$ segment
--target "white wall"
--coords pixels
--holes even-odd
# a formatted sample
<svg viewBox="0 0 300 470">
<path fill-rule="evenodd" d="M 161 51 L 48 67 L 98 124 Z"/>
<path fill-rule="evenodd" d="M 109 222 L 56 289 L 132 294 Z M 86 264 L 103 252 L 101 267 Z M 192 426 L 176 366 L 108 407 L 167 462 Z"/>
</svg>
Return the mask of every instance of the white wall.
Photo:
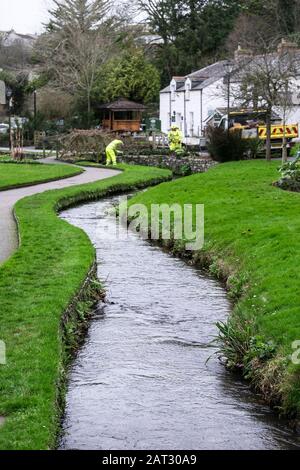
<svg viewBox="0 0 300 470">
<path fill-rule="evenodd" d="M 206 87 L 202 90 L 192 90 L 190 94 L 190 100 L 186 101 L 186 137 L 201 137 L 203 134 L 205 126 L 205 121 L 208 116 L 212 112 L 218 107 L 227 107 L 227 99 L 223 95 L 223 79 Z M 192 115 L 194 120 L 193 133 L 191 131 L 191 119 Z"/>
<path fill-rule="evenodd" d="M 162 123 L 162 132 L 167 133 L 170 129 L 170 114 L 173 118 L 171 123 L 177 124 L 182 131 L 184 131 L 184 92 L 175 92 L 173 95 L 174 99 L 171 99 L 171 93 L 160 93 L 160 119 Z"/>
<path fill-rule="evenodd" d="M 160 118 L 161 122 L 162 130 L 163 133 L 167 133 L 170 127 L 170 93 L 161 93 L 160 96 Z"/>
<path fill-rule="evenodd" d="M 184 98 L 185 94 L 182 90 L 181 92 L 176 92 L 174 96 L 175 100 L 171 100 L 171 108 L 172 124 L 177 124 L 181 131 L 184 132 Z"/>
<path fill-rule="evenodd" d="M 199 137 L 199 133 L 201 128 L 201 90 L 191 90 L 190 95 L 190 99 L 186 101 L 186 137 Z"/>
</svg>

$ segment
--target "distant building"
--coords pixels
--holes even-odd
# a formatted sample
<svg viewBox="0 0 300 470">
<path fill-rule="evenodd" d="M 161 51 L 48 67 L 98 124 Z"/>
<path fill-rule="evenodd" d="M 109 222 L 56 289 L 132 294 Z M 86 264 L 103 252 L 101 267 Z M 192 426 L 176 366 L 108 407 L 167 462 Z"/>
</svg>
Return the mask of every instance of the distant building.
<svg viewBox="0 0 300 470">
<path fill-rule="evenodd" d="M 198 144 L 200 139 L 204 134 L 207 123 L 216 121 L 218 117 L 216 110 L 227 110 L 227 96 L 226 89 L 228 73 L 227 65 L 229 61 L 220 61 L 183 77 L 173 77 L 168 87 L 160 91 L 160 119 L 162 123 L 162 131 L 167 133 L 173 123 L 178 125 L 184 135 L 185 143 Z M 295 80 L 293 97 L 292 98 L 293 106 L 287 119 L 292 123 L 300 125 L 300 69 L 299 72 L 299 77 Z M 238 69 L 244 59 L 249 61 L 250 51 L 245 51 L 240 48 L 235 52 L 235 56 L 231 63 L 234 68 Z M 233 76 L 231 82 L 231 91 L 230 108 L 238 106 L 233 97 L 233 91 L 240 87 L 240 76 Z M 278 53 L 273 53 L 276 61 L 278 58 L 284 48 L 295 49 L 295 44 L 282 41 L 278 47 Z M 276 111 L 282 119 L 283 112 L 278 107 Z M 300 49 L 298 52 L 300 58 Z"/>
<path fill-rule="evenodd" d="M 3 46 L 9 47 L 15 44 L 22 44 L 24 47 L 31 48 L 35 45 L 34 44 L 38 37 L 37 35 L 27 34 L 22 34 L 15 32 L 13 29 L 9 31 L 0 31 L 0 38 Z"/>
</svg>

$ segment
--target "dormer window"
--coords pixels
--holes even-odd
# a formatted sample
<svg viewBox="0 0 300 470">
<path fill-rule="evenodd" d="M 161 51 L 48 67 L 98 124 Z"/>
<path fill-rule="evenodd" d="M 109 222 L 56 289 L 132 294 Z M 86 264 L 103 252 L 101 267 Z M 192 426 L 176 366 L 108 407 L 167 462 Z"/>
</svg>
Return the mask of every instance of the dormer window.
<svg viewBox="0 0 300 470">
<path fill-rule="evenodd" d="M 171 95 L 171 100 L 174 101 L 175 101 L 176 97 L 176 81 L 174 80 L 172 80 L 170 85 Z"/>
<path fill-rule="evenodd" d="M 185 85 L 185 98 L 186 100 L 190 100 L 191 84 L 191 80 L 189 79 L 187 79 Z"/>
</svg>

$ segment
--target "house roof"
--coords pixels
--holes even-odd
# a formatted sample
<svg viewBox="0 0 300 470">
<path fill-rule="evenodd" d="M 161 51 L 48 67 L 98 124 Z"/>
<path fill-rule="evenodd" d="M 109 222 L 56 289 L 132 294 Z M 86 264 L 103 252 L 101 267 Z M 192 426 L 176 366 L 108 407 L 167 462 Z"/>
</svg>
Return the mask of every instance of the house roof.
<svg viewBox="0 0 300 470">
<path fill-rule="evenodd" d="M 99 109 L 103 109 L 115 111 L 142 111 L 146 109 L 146 107 L 142 104 L 131 101 L 124 98 L 119 98 L 118 100 L 98 106 Z"/>
<path fill-rule="evenodd" d="M 33 34 L 23 34 L 15 32 L 13 29 L 9 31 L 0 31 L 0 37 L 2 38 L 4 47 L 5 46 L 10 46 L 14 44 L 16 42 L 20 42 L 24 45 L 30 47 L 32 47 L 35 41 L 37 40 L 38 36 Z"/>
<path fill-rule="evenodd" d="M 185 89 L 185 79 L 190 78 L 192 82 L 192 90 L 200 90 L 205 88 L 226 75 L 226 71 L 225 64 L 227 64 L 227 61 L 220 61 L 208 66 L 207 66 L 184 77 L 173 77 L 176 81 L 178 85 L 176 92 L 183 92 Z M 171 91 L 169 86 L 165 88 L 159 93 L 168 93 Z"/>
</svg>

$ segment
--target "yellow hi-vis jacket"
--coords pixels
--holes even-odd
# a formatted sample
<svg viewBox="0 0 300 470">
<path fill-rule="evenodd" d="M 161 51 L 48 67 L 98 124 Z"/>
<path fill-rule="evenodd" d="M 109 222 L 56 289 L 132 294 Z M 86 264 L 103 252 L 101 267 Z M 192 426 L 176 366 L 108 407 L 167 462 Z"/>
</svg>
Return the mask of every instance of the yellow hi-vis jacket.
<svg viewBox="0 0 300 470">
<path fill-rule="evenodd" d="M 116 152 L 119 146 L 123 145 L 123 142 L 120 140 L 115 139 L 115 140 L 112 141 L 106 148 L 106 150 L 111 150 L 115 152 Z"/>
</svg>

